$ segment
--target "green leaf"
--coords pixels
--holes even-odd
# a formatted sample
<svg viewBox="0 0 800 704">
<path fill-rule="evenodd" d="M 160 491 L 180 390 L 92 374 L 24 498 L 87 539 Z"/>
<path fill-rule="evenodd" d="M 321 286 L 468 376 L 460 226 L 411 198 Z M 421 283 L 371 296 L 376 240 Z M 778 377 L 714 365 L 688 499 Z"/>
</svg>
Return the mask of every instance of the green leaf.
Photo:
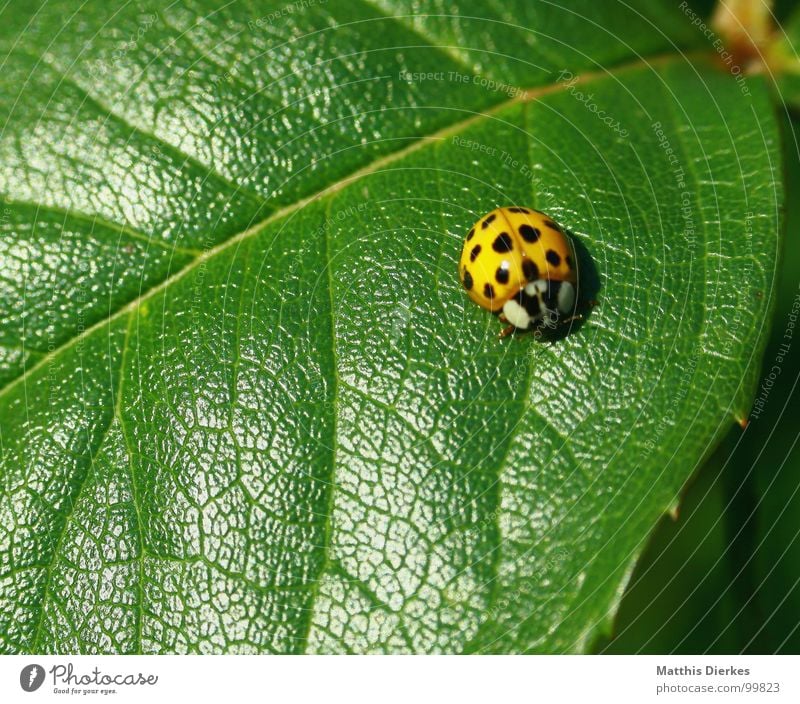
<svg viewBox="0 0 800 704">
<path fill-rule="evenodd" d="M 608 642 L 599 642 L 597 650 L 605 654 L 726 654 L 747 652 L 752 633 L 747 627 L 750 622 L 765 623 L 756 603 L 740 598 L 737 581 L 742 582 L 741 563 L 749 557 L 740 544 L 733 545 L 737 536 L 745 540 L 754 533 L 746 530 L 737 535 L 737 521 L 748 522 L 752 517 L 749 511 L 739 513 L 736 499 L 742 496 L 748 468 L 742 471 L 734 456 L 734 446 L 742 441 L 742 428 L 734 426 L 686 487 L 676 515 L 662 517 L 637 562 L 622 598 L 613 624 L 613 638 Z M 768 646 L 750 652 L 763 653 L 774 650 Z M 725 490 L 735 486 L 734 496 Z"/>
<path fill-rule="evenodd" d="M 797 442 L 800 398 L 796 392 L 800 363 L 796 329 L 800 302 L 800 249 L 785 246 L 777 274 L 774 321 L 765 352 L 755 400 L 747 428 L 733 427 L 682 495 L 678 518 L 664 516 L 638 561 L 615 618 L 613 639 L 602 650 L 608 653 L 734 654 L 797 653 L 800 643 L 796 614 L 800 611 L 800 533 L 797 528 L 800 511 L 800 454 Z M 800 185 L 800 154 L 796 141 L 800 128 L 798 120 L 782 120 L 785 192 L 796 192 Z M 800 225 L 800 201 L 788 199 L 782 224 L 787 233 L 797 232 Z"/>
<path fill-rule="evenodd" d="M 0 648 L 7 652 L 168 652 L 575 651 L 585 649 L 614 612 L 624 580 L 649 531 L 730 423 L 748 412 L 770 307 L 782 196 L 777 133 L 767 91 L 756 77 L 744 95 L 734 78 L 676 51 L 695 42 L 691 25 L 674 5 L 484 3 L 464 18 L 433 2 L 423 17 L 416 3 L 248 3 L 177 2 L 164 9 L 143 2 L 112 10 L 98 0 L 81 6 L 49 1 L 34 10 L 6 9 L 2 14 L 0 100 L 8 116 L 0 138 L 0 188 L 4 205 L 0 421 Z M 480 214 L 507 202 L 545 209 L 570 229 L 599 283 L 598 304 L 578 331 L 552 345 L 524 336 L 498 341 L 498 320 L 466 300 L 455 269 L 463 235 Z"/>
</svg>

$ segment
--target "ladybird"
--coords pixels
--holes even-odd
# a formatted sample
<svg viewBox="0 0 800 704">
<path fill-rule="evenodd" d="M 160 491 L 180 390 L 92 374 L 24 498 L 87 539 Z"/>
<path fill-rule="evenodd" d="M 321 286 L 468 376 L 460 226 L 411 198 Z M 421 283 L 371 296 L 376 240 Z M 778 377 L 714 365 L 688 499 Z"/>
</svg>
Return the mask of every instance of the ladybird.
<svg viewBox="0 0 800 704">
<path fill-rule="evenodd" d="M 576 319 L 578 277 L 574 248 L 561 226 L 552 218 L 537 209 L 519 207 L 500 207 L 485 215 L 469 230 L 464 243 L 459 265 L 460 279 L 470 298 L 479 305 L 499 315 L 501 320 L 510 324 L 500 335 L 505 336 L 516 330 L 555 328 Z"/>
</svg>

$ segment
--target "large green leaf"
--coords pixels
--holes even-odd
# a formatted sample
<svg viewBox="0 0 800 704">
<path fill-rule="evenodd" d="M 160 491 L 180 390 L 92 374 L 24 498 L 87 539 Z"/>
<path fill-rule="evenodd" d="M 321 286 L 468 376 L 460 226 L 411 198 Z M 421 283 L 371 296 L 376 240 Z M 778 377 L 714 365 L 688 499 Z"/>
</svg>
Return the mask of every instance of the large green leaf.
<svg viewBox="0 0 800 704">
<path fill-rule="evenodd" d="M 80 6 L 61 1 L 2 13 L 0 99 L 7 116 L 0 139 L 3 277 L 0 502 L 0 647 L 8 652 L 359 651 L 580 651 L 614 611 L 625 576 L 652 526 L 730 423 L 748 412 L 771 300 L 781 198 L 777 134 L 767 92 L 756 78 L 744 95 L 735 80 L 701 59 L 690 63 L 675 47 L 692 44 L 691 25 L 674 5 L 481 3 L 461 18 L 444 3 L 232 3 L 219 11 L 211 1 L 111 7 L 99 1 Z M 530 204 L 549 211 L 572 231 L 599 277 L 598 305 L 578 331 L 553 345 L 522 336 L 498 341 L 498 321 L 466 300 L 455 272 L 461 237 L 478 216 L 501 203 Z"/>
<path fill-rule="evenodd" d="M 797 615 L 800 611 L 800 511 L 800 395 L 796 394 L 800 371 L 800 351 L 796 342 L 800 275 L 800 251 L 792 242 L 800 228 L 800 200 L 787 198 L 783 227 L 788 240 L 780 263 L 775 292 L 775 313 L 749 424 L 744 429 L 734 426 L 687 488 L 677 517 L 664 516 L 639 559 L 614 620 L 614 639 L 603 645 L 602 652 L 619 653 L 800 653 L 800 630 Z M 784 120 L 782 125 L 785 190 L 789 194 L 800 190 L 800 122 Z"/>
</svg>

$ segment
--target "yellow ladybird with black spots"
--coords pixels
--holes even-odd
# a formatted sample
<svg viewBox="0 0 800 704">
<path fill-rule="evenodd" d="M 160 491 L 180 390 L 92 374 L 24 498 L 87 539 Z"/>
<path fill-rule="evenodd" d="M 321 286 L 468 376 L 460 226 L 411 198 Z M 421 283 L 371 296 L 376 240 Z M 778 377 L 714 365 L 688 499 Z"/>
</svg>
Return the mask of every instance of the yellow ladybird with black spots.
<svg viewBox="0 0 800 704">
<path fill-rule="evenodd" d="M 504 334 L 514 330 L 541 327 L 555 327 L 558 323 L 573 319 L 577 298 L 578 277 L 574 249 L 563 229 L 548 215 L 532 208 L 516 207 L 500 207 L 483 216 L 470 230 L 465 240 L 459 266 L 460 279 L 470 298 L 479 305 L 500 315 L 502 321 L 511 323 Z"/>
</svg>

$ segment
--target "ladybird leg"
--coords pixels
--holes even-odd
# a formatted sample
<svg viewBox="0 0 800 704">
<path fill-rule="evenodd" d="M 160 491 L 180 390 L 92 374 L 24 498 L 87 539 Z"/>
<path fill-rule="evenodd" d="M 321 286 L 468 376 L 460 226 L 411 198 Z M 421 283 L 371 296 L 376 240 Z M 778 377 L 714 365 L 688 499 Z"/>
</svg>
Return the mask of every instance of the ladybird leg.
<svg viewBox="0 0 800 704">
<path fill-rule="evenodd" d="M 499 335 L 499 338 L 502 339 L 512 334 L 516 328 L 512 323 L 505 328 L 501 332 Z"/>
<path fill-rule="evenodd" d="M 507 323 L 508 321 L 507 317 L 506 317 L 505 313 L 501 312 L 498 316 L 499 320 L 504 323 Z"/>
<path fill-rule="evenodd" d="M 584 320 L 584 314 L 575 314 L 559 322 L 561 326 L 567 325 L 575 321 L 580 321 Z"/>
<path fill-rule="evenodd" d="M 585 319 L 585 316 L 581 313 L 577 314 L 574 314 L 560 322 L 561 326 L 569 324 L 575 321 L 581 321 Z M 593 308 L 599 304 L 596 300 L 592 300 L 586 303 L 590 308 Z"/>
</svg>

